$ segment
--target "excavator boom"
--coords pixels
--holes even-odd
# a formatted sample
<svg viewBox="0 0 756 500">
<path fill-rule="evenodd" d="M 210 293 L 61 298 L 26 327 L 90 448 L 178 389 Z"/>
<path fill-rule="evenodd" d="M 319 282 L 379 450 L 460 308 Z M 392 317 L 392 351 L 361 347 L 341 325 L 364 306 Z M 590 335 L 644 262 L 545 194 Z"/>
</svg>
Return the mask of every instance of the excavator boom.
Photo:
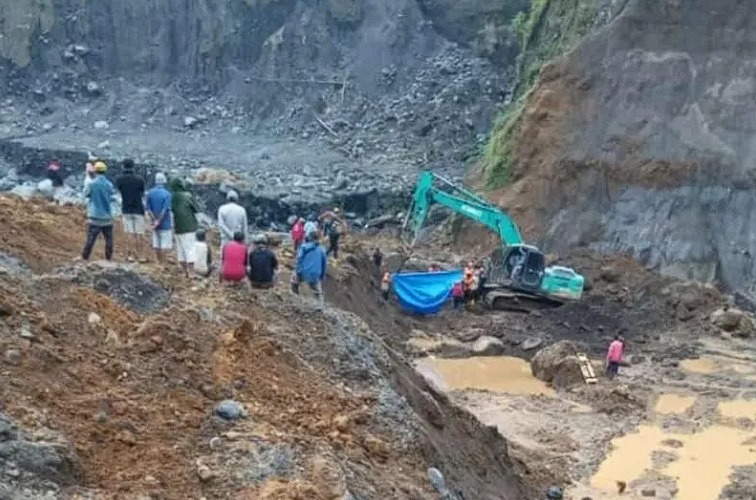
<svg viewBox="0 0 756 500">
<path fill-rule="evenodd" d="M 498 234 L 504 245 L 522 245 L 523 241 L 519 229 L 511 218 L 501 210 L 473 192 L 458 186 L 440 176 L 426 170 L 421 175 L 414 195 L 412 208 L 408 214 L 411 218 L 413 245 L 418 237 L 432 205 L 438 204 L 477 222 Z M 440 181 L 441 187 L 435 186 L 437 180 Z"/>
</svg>

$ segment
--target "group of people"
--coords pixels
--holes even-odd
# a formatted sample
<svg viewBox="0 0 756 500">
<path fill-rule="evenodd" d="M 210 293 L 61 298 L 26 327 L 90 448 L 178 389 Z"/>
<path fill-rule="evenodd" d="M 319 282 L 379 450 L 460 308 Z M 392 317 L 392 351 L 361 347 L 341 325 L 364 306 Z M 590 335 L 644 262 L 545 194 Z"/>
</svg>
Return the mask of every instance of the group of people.
<svg viewBox="0 0 756 500">
<path fill-rule="evenodd" d="M 470 261 L 465 265 L 463 273 L 463 280 L 455 283 L 452 289 L 452 294 L 453 306 L 455 310 L 459 310 L 469 303 L 474 303 L 479 300 L 483 294 L 486 277 L 485 269 L 483 265 Z"/>
<path fill-rule="evenodd" d="M 339 207 L 326 211 L 317 217 L 313 214 L 309 215 L 306 220 L 301 217 L 295 217 L 291 228 L 290 235 L 295 251 L 299 250 L 300 246 L 304 244 L 308 236 L 314 233 L 318 233 L 320 239 L 327 238 L 329 243 L 326 252 L 327 256 L 333 256 L 334 260 L 338 260 L 339 250 L 339 246 L 342 235 L 346 232 L 346 225 L 340 214 Z"/>
<path fill-rule="evenodd" d="M 92 159 L 87 163 L 84 184 L 84 194 L 87 204 L 87 237 L 80 259 L 89 260 L 100 233 L 105 241 L 105 258 L 112 261 L 114 250 L 115 193 L 120 192 L 123 229 L 126 236 L 133 240 L 127 257 L 129 261 L 149 262 L 145 253 L 146 223 L 152 235 L 152 245 L 157 263 L 166 263 L 166 253 L 176 245 L 177 259 L 187 277 L 209 277 L 215 269 L 211 249 L 206 240 L 206 231 L 198 226 L 199 207 L 185 182 L 178 178 L 169 180 L 164 173 L 157 173 L 154 178 L 154 186 L 147 191 L 145 179 L 136 172 L 133 159 L 123 160 L 123 172 L 113 184 L 106 174 L 109 169 L 104 161 Z M 226 196 L 226 202 L 217 211 L 217 223 L 220 234 L 220 261 L 218 267 L 219 280 L 223 283 L 237 283 L 247 280 L 253 288 L 268 288 L 274 285 L 279 272 L 279 259 L 269 247 L 265 234 L 254 235 L 251 248 L 247 246 L 249 228 L 247 211 L 239 202 L 238 194 L 231 189 Z M 318 218 L 311 216 L 307 222 L 299 218 L 291 229 L 296 256 L 296 264 L 290 284 L 291 291 L 298 294 L 301 282 L 307 283 L 317 296 L 321 309 L 324 303 L 323 283 L 327 270 L 329 254 L 337 259 L 343 224 L 338 209 L 326 212 Z M 53 160 L 50 177 L 57 177 L 60 169 L 59 162 Z M 328 251 L 320 245 L 321 234 L 329 239 Z"/>
<path fill-rule="evenodd" d="M 210 273 L 211 256 L 204 240 L 204 233 L 198 233 L 199 226 L 197 216 L 199 209 L 193 197 L 182 180 L 178 178 L 172 179 L 170 186 L 165 174 L 157 173 L 154 178 L 154 186 L 147 191 L 144 178 L 136 172 L 133 160 L 127 159 L 123 161 L 123 172 L 113 184 L 106 175 L 108 168 L 105 162 L 95 160 L 87 163 L 84 185 L 84 196 L 87 202 L 87 238 L 80 258 L 88 261 L 100 233 L 105 241 L 105 258 L 112 261 L 114 248 L 114 203 L 116 190 L 120 193 L 123 229 L 126 236 L 132 239 L 134 252 L 128 251 L 127 260 L 149 261 L 145 253 L 146 224 L 150 225 L 152 246 L 157 263 L 165 263 L 167 252 L 172 250 L 175 238 L 178 259 L 187 277 L 195 274 L 206 275 Z M 201 261 L 196 258 L 199 252 L 202 257 Z"/>
</svg>

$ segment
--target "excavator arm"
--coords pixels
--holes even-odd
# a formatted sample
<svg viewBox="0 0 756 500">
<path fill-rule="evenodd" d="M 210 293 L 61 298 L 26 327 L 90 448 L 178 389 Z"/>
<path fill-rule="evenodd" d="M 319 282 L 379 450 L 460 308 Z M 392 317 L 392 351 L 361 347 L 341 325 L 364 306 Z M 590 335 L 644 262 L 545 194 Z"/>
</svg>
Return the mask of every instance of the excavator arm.
<svg viewBox="0 0 756 500">
<path fill-rule="evenodd" d="M 473 192 L 458 186 L 440 176 L 429 171 L 421 173 L 413 199 L 411 208 L 405 221 L 405 230 L 407 225 L 411 225 L 412 245 L 416 242 L 432 205 L 437 204 L 444 206 L 450 210 L 473 220 L 495 232 L 500 237 L 503 246 L 519 245 L 523 243 L 519 229 L 511 218 L 501 210 Z"/>
</svg>

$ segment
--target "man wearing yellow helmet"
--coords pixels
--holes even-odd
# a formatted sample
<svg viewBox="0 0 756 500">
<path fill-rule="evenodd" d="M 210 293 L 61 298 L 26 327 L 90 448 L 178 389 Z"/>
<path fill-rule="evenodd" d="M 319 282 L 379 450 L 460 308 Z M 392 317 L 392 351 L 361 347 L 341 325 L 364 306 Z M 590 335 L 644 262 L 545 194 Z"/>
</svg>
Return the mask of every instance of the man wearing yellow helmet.
<svg viewBox="0 0 756 500">
<path fill-rule="evenodd" d="M 81 257 L 84 260 L 88 260 L 98 236 L 101 232 L 105 240 L 105 257 L 109 262 L 113 257 L 113 220 L 112 201 L 114 194 L 114 189 L 113 185 L 104 174 L 107 170 L 107 165 L 101 161 L 97 161 L 93 167 L 95 176 L 92 182 L 87 185 L 84 194 L 87 200 L 87 221 L 88 225 L 87 238 Z"/>
</svg>

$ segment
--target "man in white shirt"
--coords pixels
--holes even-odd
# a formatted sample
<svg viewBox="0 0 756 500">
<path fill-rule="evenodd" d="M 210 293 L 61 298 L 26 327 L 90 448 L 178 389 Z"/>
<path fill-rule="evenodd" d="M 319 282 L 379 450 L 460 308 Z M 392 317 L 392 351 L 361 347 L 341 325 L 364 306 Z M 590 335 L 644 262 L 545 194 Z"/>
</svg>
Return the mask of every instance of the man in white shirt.
<svg viewBox="0 0 756 500">
<path fill-rule="evenodd" d="M 227 203 L 218 208 L 218 225 L 220 230 L 221 242 L 221 256 L 222 250 L 226 243 L 233 240 L 233 236 L 236 231 L 242 231 L 245 243 L 247 241 L 248 231 L 248 221 L 246 209 L 242 206 L 238 204 L 238 195 L 235 191 L 231 190 L 227 193 Z"/>
</svg>

